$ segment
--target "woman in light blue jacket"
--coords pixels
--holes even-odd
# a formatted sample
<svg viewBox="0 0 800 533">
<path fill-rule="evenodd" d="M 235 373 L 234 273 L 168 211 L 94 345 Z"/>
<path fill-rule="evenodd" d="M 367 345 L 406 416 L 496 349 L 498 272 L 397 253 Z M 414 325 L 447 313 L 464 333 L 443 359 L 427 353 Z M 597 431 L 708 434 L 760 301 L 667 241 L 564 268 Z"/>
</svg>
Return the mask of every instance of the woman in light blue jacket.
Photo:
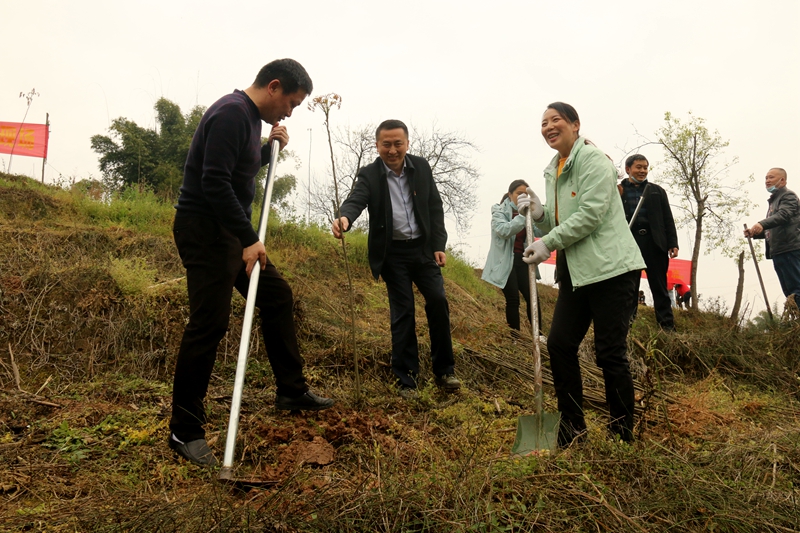
<svg viewBox="0 0 800 533">
<path fill-rule="evenodd" d="M 609 432 L 627 442 L 633 441 L 634 388 L 627 357 L 627 337 L 631 314 L 636 305 L 641 271 L 646 267 L 638 247 L 628 227 L 617 186 L 617 173 L 613 164 L 603 152 L 580 135 L 580 121 L 576 110 L 568 104 L 557 102 L 548 106 L 542 118 L 541 131 L 546 143 L 558 152 L 544 172 L 547 203 L 543 205 L 536 194 L 529 190 L 531 217 L 546 235 L 526 248 L 525 261 L 535 265 L 548 258 L 553 250 L 557 251 L 556 267 L 559 291 L 547 344 L 561 419 L 558 440 L 562 448 L 585 434 L 586 428 L 583 411 L 583 395 L 578 348 L 593 322 L 596 362 L 603 372 L 610 415 Z"/>
<path fill-rule="evenodd" d="M 491 241 L 489 253 L 483 270 L 482 279 L 500 288 L 504 295 L 506 303 L 505 310 L 508 326 L 518 333 L 520 329 L 519 294 L 522 293 L 526 303 L 528 320 L 531 320 L 530 288 L 528 266 L 522 259 L 526 240 L 525 217 L 518 212 L 526 209 L 529 201 L 526 191 L 529 185 L 522 179 L 512 182 L 498 205 L 492 206 Z"/>
</svg>

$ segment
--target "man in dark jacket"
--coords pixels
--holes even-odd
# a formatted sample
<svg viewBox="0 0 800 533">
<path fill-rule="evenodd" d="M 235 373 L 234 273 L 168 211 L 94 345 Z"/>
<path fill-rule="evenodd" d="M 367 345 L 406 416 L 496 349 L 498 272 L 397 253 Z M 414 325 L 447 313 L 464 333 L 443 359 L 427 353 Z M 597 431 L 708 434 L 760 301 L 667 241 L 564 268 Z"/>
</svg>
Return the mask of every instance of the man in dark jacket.
<svg viewBox="0 0 800 533">
<path fill-rule="evenodd" d="M 376 142 L 379 158 L 359 171 L 356 183 L 340 210 L 340 217 L 332 223 L 332 233 L 340 239 L 366 207 L 369 215 L 368 258 L 374 278 L 382 277 L 386 284 L 390 306 L 392 341 L 392 369 L 399 383 L 401 396 L 408 399 L 416 397 L 419 364 L 415 320 L 413 282 L 424 297 L 431 342 L 432 365 L 437 385 L 447 391 L 457 391 L 461 384 L 454 374 L 454 360 L 450 328 L 449 306 L 445 294 L 441 269 L 446 263 L 445 249 L 447 237 L 444 222 L 443 204 L 432 175 L 431 167 L 425 159 L 407 154 L 409 143 L 407 126 L 399 120 L 386 120 L 376 130 Z"/>
<path fill-rule="evenodd" d="M 272 141 L 277 139 L 281 150 L 288 143 L 288 132 L 279 122 L 289 116 L 313 88 L 306 70 L 293 59 L 275 60 L 263 67 L 250 87 L 222 97 L 205 112 L 193 137 L 187 158 L 173 230 L 175 241 L 186 272 L 190 317 L 182 338 L 175 369 L 169 446 L 186 459 L 200 465 L 214 465 L 216 461 L 205 439 L 205 413 L 204 402 L 219 343 L 227 331 L 233 288 L 247 297 L 250 273 L 258 260 L 262 271 L 256 297 L 267 356 L 273 370 L 277 387 L 276 408 L 287 410 L 317 410 L 333 406 L 333 400 L 317 396 L 308 389 L 303 373 L 303 360 L 299 352 L 293 320 L 293 295 L 290 287 L 267 257 L 265 249 L 250 221 L 256 174 L 270 159 Z M 273 125 L 267 144 L 261 145 L 261 120 Z"/>
<path fill-rule="evenodd" d="M 773 168 L 768 171 L 765 180 L 767 191 L 771 193 L 767 217 L 744 231 L 745 237 L 764 238 L 766 245 L 766 257 L 772 260 L 784 294 L 787 298 L 794 299 L 796 305 L 800 297 L 800 206 L 797 195 L 786 187 L 787 173 L 783 168 Z"/>
<path fill-rule="evenodd" d="M 645 196 L 631 229 L 645 262 L 648 282 L 651 290 L 657 323 L 666 331 L 674 331 L 675 327 L 671 301 L 667 287 L 667 273 L 670 259 L 678 255 L 678 242 L 676 228 L 666 192 L 663 188 L 647 180 L 649 163 L 642 154 L 634 154 L 626 160 L 626 171 L 628 178 L 621 183 L 621 193 L 627 219 L 629 224 L 641 197 Z"/>
</svg>

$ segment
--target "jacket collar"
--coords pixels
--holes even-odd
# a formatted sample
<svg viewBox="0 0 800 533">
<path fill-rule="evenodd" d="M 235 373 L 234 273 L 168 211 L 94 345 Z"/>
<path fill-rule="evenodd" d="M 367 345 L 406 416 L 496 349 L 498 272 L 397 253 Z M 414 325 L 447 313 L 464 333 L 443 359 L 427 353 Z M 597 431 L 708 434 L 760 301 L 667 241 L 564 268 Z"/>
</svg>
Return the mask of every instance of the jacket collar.
<svg viewBox="0 0 800 533">
<path fill-rule="evenodd" d="M 579 136 L 576 140 L 564 165 L 562 172 L 567 172 L 570 168 L 575 158 L 579 152 L 586 145 L 586 140 L 583 136 Z M 544 172 L 555 176 L 559 161 L 561 159 L 560 154 L 556 153 L 551 162 Z"/>
<path fill-rule="evenodd" d="M 388 176 L 388 167 L 380 156 L 376 159 L 376 163 L 380 164 L 381 173 L 384 177 Z M 411 170 L 412 174 L 415 170 L 413 163 L 407 154 L 404 159 L 404 170 Z"/>
<path fill-rule="evenodd" d="M 629 187 L 638 188 L 643 187 L 649 184 L 648 178 L 641 182 L 637 182 L 634 180 L 632 181 L 629 177 L 622 180 L 623 187 Z"/>
<path fill-rule="evenodd" d="M 787 191 L 787 186 L 782 186 L 784 187 L 779 188 L 772 193 L 771 194 L 768 200 L 769 204 L 775 200 L 781 196 Z"/>
</svg>

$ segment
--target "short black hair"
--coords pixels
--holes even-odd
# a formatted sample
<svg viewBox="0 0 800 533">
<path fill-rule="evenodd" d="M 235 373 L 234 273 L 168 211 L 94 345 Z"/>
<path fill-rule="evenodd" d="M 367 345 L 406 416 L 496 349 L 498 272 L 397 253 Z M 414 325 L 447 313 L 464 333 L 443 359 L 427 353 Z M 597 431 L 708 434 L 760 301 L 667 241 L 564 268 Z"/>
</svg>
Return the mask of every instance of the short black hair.
<svg viewBox="0 0 800 533">
<path fill-rule="evenodd" d="M 633 164 L 637 161 L 643 160 L 649 164 L 649 162 L 645 156 L 641 154 L 635 154 L 630 156 L 626 159 L 625 166 L 626 169 L 632 167 Z"/>
<path fill-rule="evenodd" d="M 784 176 L 784 180 L 788 180 L 788 176 L 786 170 L 780 167 L 773 167 L 773 168 L 769 170 L 778 170 L 782 172 Z"/>
<path fill-rule="evenodd" d="M 404 131 L 407 138 L 409 134 L 407 126 L 403 122 L 399 120 L 394 119 L 390 119 L 382 122 L 377 128 L 375 134 L 377 142 L 379 135 L 380 131 L 385 130 L 391 130 L 400 128 Z"/>
<path fill-rule="evenodd" d="M 286 58 L 272 61 L 261 68 L 253 84 L 258 88 L 265 87 L 274 80 L 278 80 L 284 93 L 291 94 L 296 92 L 301 89 L 308 95 L 313 91 L 313 83 L 304 67 L 298 62 L 292 59 Z"/>
</svg>

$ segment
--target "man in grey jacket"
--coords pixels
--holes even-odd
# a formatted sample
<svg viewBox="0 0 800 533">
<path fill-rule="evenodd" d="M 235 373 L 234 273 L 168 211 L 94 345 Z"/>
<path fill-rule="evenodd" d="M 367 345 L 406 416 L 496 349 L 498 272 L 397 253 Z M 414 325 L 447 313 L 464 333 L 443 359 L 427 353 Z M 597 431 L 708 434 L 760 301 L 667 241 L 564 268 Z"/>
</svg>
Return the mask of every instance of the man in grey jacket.
<svg viewBox="0 0 800 533">
<path fill-rule="evenodd" d="M 765 180 L 767 191 L 771 193 L 767 217 L 744 231 L 745 237 L 764 238 L 766 243 L 766 257 L 772 261 L 785 296 L 797 302 L 800 297 L 800 206 L 797 195 L 786 187 L 787 173 L 783 168 L 773 168 L 768 171 Z"/>
</svg>

